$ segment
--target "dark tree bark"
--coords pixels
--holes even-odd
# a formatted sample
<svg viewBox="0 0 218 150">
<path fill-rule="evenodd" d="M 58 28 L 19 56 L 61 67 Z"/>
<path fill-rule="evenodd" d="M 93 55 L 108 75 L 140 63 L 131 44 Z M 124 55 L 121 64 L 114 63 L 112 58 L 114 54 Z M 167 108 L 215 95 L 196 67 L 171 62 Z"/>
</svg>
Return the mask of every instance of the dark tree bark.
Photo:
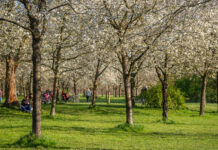
<svg viewBox="0 0 218 150">
<path fill-rule="evenodd" d="M 33 72 L 31 71 L 30 75 L 29 88 L 29 94 L 33 93 Z"/>
<path fill-rule="evenodd" d="M 200 109 L 200 116 L 203 116 L 204 114 L 206 103 L 206 90 L 208 78 L 207 72 L 206 71 L 202 77 L 202 81 L 201 94 Z"/>
<path fill-rule="evenodd" d="M 130 81 L 131 85 L 131 97 L 132 105 L 135 106 L 135 101 L 136 92 L 136 88 L 135 84 L 136 86 L 135 82 L 135 78 L 136 74 L 133 73 L 132 72 Z"/>
<path fill-rule="evenodd" d="M 107 100 L 108 96 L 108 90 L 106 88 L 105 93 L 105 97 Z"/>
<path fill-rule="evenodd" d="M 23 88 L 24 97 L 28 96 L 27 95 L 26 90 L 26 85 L 24 83 Z"/>
<path fill-rule="evenodd" d="M 117 86 L 115 86 L 115 97 L 117 97 Z"/>
<path fill-rule="evenodd" d="M 107 68 L 109 66 L 107 65 L 103 67 L 103 69 L 102 66 L 103 64 L 101 59 L 98 59 L 97 61 L 97 65 L 94 79 L 93 84 L 93 89 L 92 102 L 92 106 L 95 106 L 96 97 L 97 97 L 98 80 L 99 78 Z M 101 71 L 101 67 L 102 69 Z"/>
<path fill-rule="evenodd" d="M 53 85 L 53 93 L 52 102 L 50 114 L 51 116 L 55 116 L 55 109 L 57 97 L 57 92 L 58 88 L 57 90 L 58 82 L 57 83 L 59 76 L 56 71 L 55 73 Z"/>
<path fill-rule="evenodd" d="M 23 75 L 20 79 L 19 86 L 19 92 L 21 96 L 24 94 L 22 93 L 23 91 L 23 79 L 24 81 L 23 77 Z"/>
<path fill-rule="evenodd" d="M 166 121 L 168 118 L 168 55 L 166 52 L 165 56 L 164 65 L 164 69 L 160 68 L 161 67 L 156 66 L 156 72 L 160 81 L 161 81 L 162 89 L 162 99 L 163 97 L 162 104 L 162 111 L 163 109 L 162 117 L 163 121 Z"/>
<path fill-rule="evenodd" d="M 77 81 L 75 79 L 74 82 L 74 92 L 75 96 L 78 95 L 77 85 Z"/>
<path fill-rule="evenodd" d="M 168 76 L 166 73 L 164 76 L 164 82 L 162 83 L 162 87 L 163 101 L 162 105 L 163 109 L 163 115 L 162 113 L 163 119 L 163 120 L 167 120 L 168 118 Z"/>
<path fill-rule="evenodd" d="M 107 102 L 109 105 L 111 101 L 110 96 L 110 86 L 108 86 L 107 91 Z"/>
<path fill-rule="evenodd" d="M 4 94 L 5 92 L 5 82 L 3 80 L 1 83 L 2 96 L 3 97 L 6 95 Z"/>
<path fill-rule="evenodd" d="M 138 96 L 138 87 L 136 87 L 135 92 L 136 92 L 136 96 Z"/>
<path fill-rule="evenodd" d="M 37 136 L 35 137 L 40 137 L 41 135 L 41 86 L 40 82 L 41 76 L 41 43 L 42 41 L 39 29 L 39 20 L 38 20 L 34 18 L 30 18 L 31 28 L 33 30 L 32 35 L 32 42 L 33 54 L 32 58 L 33 64 L 33 104 L 32 123 L 32 133 L 33 133 Z"/>
<path fill-rule="evenodd" d="M 96 96 L 97 96 L 97 92 L 98 82 L 97 84 L 98 80 L 100 67 L 100 59 L 98 59 L 97 64 L 95 75 L 95 77 L 93 83 L 93 89 L 92 102 L 92 106 L 95 106 Z"/>
<path fill-rule="evenodd" d="M 16 105 L 18 104 L 16 90 L 16 69 L 18 65 L 15 61 L 14 58 L 13 58 L 9 55 L 7 56 L 6 57 L 6 71 L 5 88 L 5 93 L 6 99 L 4 105 L 4 106 L 9 107 L 15 104 Z"/>
<path fill-rule="evenodd" d="M 133 117 L 133 111 L 131 97 L 131 90 L 130 79 L 130 75 L 128 69 L 128 60 L 127 56 L 123 51 L 122 56 L 122 66 L 123 72 L 124 88 L 125 92 L 126 106 L 126 123 L 129 124 L 134 124 Z"/>
<path fill-rule="evenodd" d="M 25 92 L 27 97 L 29 94 L 29 90 L 28 86 L 29 88 L 29 83 L 26 83 L 25 88 Z"/>
<path fill-rule="evenodd" d="M 74 90 L 75 98 L 74 97 L 74 102 L 79 102 L 79 91 L 77 87 L 77 80 L 74 79 L 74 88 L 73 86 Z"/>
<path fill-rule="evenodd" d="M 97 79 L 95 79 L 93 83 L 93 89 L 92 102 L 92 106 L 96 106 L 95 105 L 97 94 L 97 90 L 98 86 Z"/>
<path fill-rule="evenodd" d="M 119 97 L 121 97 L 121 84 L 119 84 Z"/>
<path fill-rule="evenodd" d="M 115 88 L 117 87 L 113 86 L 113 94 L 114 98 L 116 94 L 116 89 Z"/>
<path fill-rule="evenodd" d="M 217 91 L 216 90 L 217 98 L 217 112 L 218 110 L 218 72 L 217 70 L 216 83 L 216 89 Z"/>
<path fill-rule="evenodd" d="M 56 55 L 53 61 L 54 76 L 53 87 L 53 93 L 52 102 L 50 114 L 51 116 L 55 116 L 55 109 L 57 97 L 57 91 L 59 76 L 59 62 L 61 58 L 61 46 L 58 46 L 56 50 Z M 63 31 L 63 27 L 61 30 Z"/>
</svg>

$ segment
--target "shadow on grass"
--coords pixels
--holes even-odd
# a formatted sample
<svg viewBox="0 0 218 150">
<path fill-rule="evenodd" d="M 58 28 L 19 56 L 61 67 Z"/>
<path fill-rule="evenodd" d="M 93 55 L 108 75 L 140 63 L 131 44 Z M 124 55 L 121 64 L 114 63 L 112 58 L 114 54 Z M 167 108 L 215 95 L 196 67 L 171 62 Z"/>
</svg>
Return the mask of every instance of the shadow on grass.
<svg viewBox="0 0 218 150">
<path fill-rule="evenodd" d="M 9 129 L 22 128 L 23 130 L 24 126 L 24 125 L 6 125 L 8 126 L 4 125 L 2 125 L 1 124 L 0 129 Z M 29 126 L 28 126 L 29 129 L 31 127 Z M 25 127 L 28 127 L 26 126 L 25 124 Z"/>
<path fill-rule="evenodd" d="M 15 109 L 3 107 L 3 108 L 0 109 L 0 117 L 3 118 L 8 118 L 6 119 L 10 118 L 14 118 L 27 119 L 31 118 L 32 114 L 30 113 L 22 112 L 21 110 L 17 109 Z"/>
<path fill-rule="evenodd" d="M 184 112 L 188 111 L 195 112 L 199 113 L 200 110 L 199 109 L 186 107 L 184 110 Z M 214 114 L 218 114 L 218 111 L 216 110 L 217 111 L 213 110 L 205 110 L 205 113 Z"/>
<path fill-rule="evenodd" d="M 164 137 L 174 137 L 178 136 L 183 137 L 204 137 L 206 136 L 218 139 L 218 134 L 204 133 L 194 133 L 196 134 L 189 133 L 185 133 L 167 132 L 149 132 L 144 129 L 144 126 L 140 125 L 136 125 L 134 126 L 123 124 L 121 124 L 113 128 L 99 128 L 81 127 L 65 127 L 55 126 L 45 127 L 48 129 L 58 131 L 64 131 L 69 132 L 70 130 L 74 131 L 78 131 L 82 133 L 82 134 L 86 134 L 95 135 L 100 133 L 101 134 L 107 134 L 112 135 L 110 134 L 120 135 L 121 133 L 126 135 L 137 136 L 145 136 Z"/>
<path fill-rule="evenodd" d="M 125 114 L 125 111 L 123 109 L 125 109 L 125 106 L 123 105 L 95 105 L 97 106 L 93 108 L 89 106 L 91 105 L 90 104 L 84 105 L 86 104 L 59 104 L 61 105 L 57 105 L 56 112 L 57 114 L 61 114 L 76 115 L 87 113 L 90 114 L 90 113 L 94 113 L 98 115 L 103 115 L 116 114 L 121 115 Z M 117 108 L 121 108 L 121 109 L 117 109 Z"/>
</svg>

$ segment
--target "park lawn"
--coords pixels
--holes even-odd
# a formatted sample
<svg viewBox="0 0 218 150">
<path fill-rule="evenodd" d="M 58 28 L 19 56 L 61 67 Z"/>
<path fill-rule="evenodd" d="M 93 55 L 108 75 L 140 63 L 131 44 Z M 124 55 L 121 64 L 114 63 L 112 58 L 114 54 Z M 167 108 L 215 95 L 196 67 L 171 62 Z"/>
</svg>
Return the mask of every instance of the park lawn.
<svg viewBox="0 0 218 150">
<path fill-rule="evenodd" d="M 49 117 L 50 104 L 42 105 L 42 135 L 56 142 L 56 148 L 63 149 L 131 149 L 156 150 L 154 149 L 166 150 L 170 149 L 199 150 L 218 150 L 218 116 L 216 104 L 207 104 L 205 116 L 199 117 L 199 103 L 190 103 L 186 104 L 187 108 L 182 110 L 169 110 L 169 120 L 165 123 L 161 121 L 161 110 L 159 109 L 145 108 L 139 105 L 134 110 L 134 120 L 136 125 L 144 128 L 143 130 L 135 131 L 125 131 L 116 127 L 119 125 L 125 123 L 125 107 L 124 98 L 112 98 L 109 106 L 104 98 L 100 97 L 95 109 L 89 108 L 89 104 L 85 103 L 85 98 L 82 98 L 80 104 L 71 103 L 65 104 L 58 104 L 56 107 L 56 117 Z M 26 135 L 31 132 L 31 114 L 25 113 L 15 110 L 0 107 L 0 149 L 9 149 L 6 144 L 11 144 L 17 141 L 22 136 Z M 19 149 L 34 149 L 32 148 L 16 148 Z"/>
</svg>

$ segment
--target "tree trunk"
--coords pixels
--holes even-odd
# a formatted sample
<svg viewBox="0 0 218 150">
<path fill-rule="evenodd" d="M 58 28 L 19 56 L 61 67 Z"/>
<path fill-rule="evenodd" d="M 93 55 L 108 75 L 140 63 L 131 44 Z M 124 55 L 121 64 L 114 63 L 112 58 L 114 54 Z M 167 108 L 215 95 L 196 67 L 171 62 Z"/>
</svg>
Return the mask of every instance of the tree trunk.
<svg viewBox="0 0 218 150">
<path fill-rule="evenodd" d="M 138 96 L 138 87 L 136 87 L 135 92 L 136 92 L 136 96 Z"/>
<path fill-rule="evenodd" d="M 162 83 L 162 91 L 163 99 L 162 104 L 163 114 L 162 112 L 163 121 L 164 121 L 168 119 L 168 75 L 166 74 L 164 74 L 164 81 Z"/>
<path fill-rule="evenodd" d="M 201 94 L 200 109 L 200 116 L 203 116 L 204 114 L 205 107 L 206 103 L 206 94 L 207 80 L 208 80 L 207 77 L 207 73 L 205 72 L 202 78 L 202 83 Z"/>
<path fill-rule="evenodd" d="M 122 66 L 123 72 L 124 88 L 125 92 L 126 106 L 126 123 L 129 124 L 134 124 L 133 117 L 133 111 L 131 97 L 131 91 L 130 78 L 130 74 L 129 76 L 127 65 L 128 67 L 128 59 L 126 55 L 127 54 L 122 54 Z"/>
<path fill-rule="evenodd" d="M 58 84 L 56 92 L 56 100 L 57 98 L 56 103 L 57 105 L 57 102 L 60 102 L 59 95 L 60 91 L 59 80 L 55 82 L 59 83 Z"/>
<path fill-rule="evenodd" d="M 97 85 L 97 80 L 96 77 L 93 83 L 93 89 L 92 102 L 92 106 L 95 106 L 96 98 L 97 94 L 97 90 L 98 84 Z"/>
<path fill-rule="evenodd" d="M 163 121 L 166 121 L 168 118 L 168 53 L 165 53 L 164 69 L 159 68 L 161 67 L 156 66 L 155 69 L 156 67 L 156 72 L 160 81 L 161 81 L 162 87 L 162 107 L 163 111 L 162 116 Z"/>
<path fill-rule="evenodd" d="M 5 89 L 5 85 L 3 80 L 1 83 L 2 96 L 3 97 L 4 97 Z"/>
<path fill-rule="evenodd" d="M 28 82 L 25 89 L 26 91 L 26 92 L 27 97 L 30 93 L 29 94 L 29 90 L 28 86 L 29 88 L 29 84 Z"/>
<path fill-rule="evenodd" d="M 218 110 L 218 70 L 217 72 L 217 76 L 216 79 L 217 77 L 217 82 L 216 86 L 217 90 L 217 112 Z"/>
<path fill-rule="evenodd" d="M 107 103 L 110 104 L 111 102 L 111 96 L 109 95 L 111 95 L 110 91 L 110 87 L 108 87 L 108 91 L 107 96 L 108 94 L 107 99 Z"/>
<path fill-rule="evenodd" d="M 56 69 L 55 73 L 53 85 L 53 93 L 52 102 L 50 114 L 51 116 L 55 116 L 55 110 L 57 95 L 57 90 L 58 82 L 57 82 L 59 78 L 58 72 Z"/>
<path fill-rule="evenodd" d="M 96 96 L 97 98 L 97 93 L 98 79 L 100 75 L 99 73 L 100 71 L 100 61 L 101 63 L 100 59 L 98 59 L 97 64 L 95 75 L 95 76 L 93 84 L 93 95 L 92 102 L 92 106 L 95 106 Z"/>
<path fill-rule="evenodd" d="M 79 94 L 77 88 L 77 82 L 78 81 L 74 80 L 74 89 L 75 99 L 74 97 L 75 102 L 77 102 L 78 104 L 79 100 Z"/>
<path fill-rule="evenodd" d="M 28 96 L 27 95 L 26 90 L 26 84 L 24 83 L 23 89 L 24 97 Z"/>
<path fill-rule="evenodd" d="M 105 93 L 105 97 L 107 100 L 108 96 L 108 90 L 106 88 Z"/>
<path fill-rule="evenodd" d="M 74 92 L 75 96 L 78 95 L 77 88 L 77 83 L 75 79 L 74 82 Z"/>
<path fill-rule="evenodd" d="M 119 97 L 121 97 L 121 83 L 119 86 Z"/>
<path fill-rule="evenodd" d="M 110 87 L 108 85 L 107 93 L 108 97 L 107 95 L 107 102 L 109 105 L 111 101 L 110 96 Z"/>
<path fill-rule="evenodd" d="M 131 97 L 132 105 L 135 106 L 135 100 L 136 92 L 135 94 L 136 89 L 135 84 L 135 75 L 133 74 L 132 73 L 130 81 L 131 85 Z"/>
<path fill-rule="evenodd" d="M 19 90 L 20 96 L 24 95 L 22 94 L 23 88 L 23 80 L 22 77 L 19 83 Z"/>
<path fill-rule="evenodd" d="M 57 97 L 56 98 L 57 94 L 57 89 L 59 77 L 59 63 L 61 56 L 61 46 L 59 46 L 58 48 L 57 46 L 56 60 L 54 57 L 53 60 L 54 62 L 52 63 L 56 66 L 52 66 L 54 67 L 54 76 L 53 89 L 53 93 L 52 102 L 50 114 L 51 116 L 55 116 L 55 109 Z M 63 29 L 64 28 L 61 28 L 61 34 Z"/>
<path fill-rule="evenodd" d="M 86 90 L 84 88 L 83 93 L 84 98 L 86 95 Z"/>
<path fill-rule="evenodd" d="M 113 86 L 113 96 L 116 97 L 116 88 L 117 87 Z"/>
<path fill-rule="evenodd" d="M 115 97 L 117 97 L 117 85 L 115 88 Z"/>
<path fill-rule="evenodd" d="M 29 94 L 32 94 L 33 92 L 33 72 L 31 71 L 30 75 L 29 88 Z"/>
<path fill-rule="evenodd" d="M 36 135 L 36 137 L 40 137 L 41 135 L 41 86 L 40 82 L 41 76 L 41 41 L 42 43 L 41 35 L 39 29 L 39 24 L 40 21 L 34 18 L 30 18 L 30 26 L 32 30 L 32 45 L 33 53 L 32 57 L 33 65 L 33 104 L 32 123 L 32 133 Z"/>
<path fill-rule="evenodd" d="M 6 56 L 6 72 L 5 89 L 5 93 L 6 99 L 4 105 L 4 106 L 9 107 L 14 104 L 18 103 L 17 99 L 16 88 L 16 71 L 17 65 L 14 60 L 11 56 Z"/>
</svg>

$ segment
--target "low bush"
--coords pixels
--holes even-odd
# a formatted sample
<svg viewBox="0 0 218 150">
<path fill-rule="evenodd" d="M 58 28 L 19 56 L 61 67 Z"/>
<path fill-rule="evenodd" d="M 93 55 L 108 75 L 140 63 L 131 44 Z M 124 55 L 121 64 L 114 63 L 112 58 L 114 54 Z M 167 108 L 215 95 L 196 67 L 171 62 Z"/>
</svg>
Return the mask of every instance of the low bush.
<svg viewBox="0 0 218 150">
<path fill-rule="evenodd" d="M 116 129 L 117 129 L 128 132 L 140 132 L 144 130 L 144 126 L 138 125 L 133 125 L 125 123 L 126 124 L 121 124 L 116 127 Z"/>
<path fill-rule="evenodd" d="M 144 91 L 139 95 L 138 99 L 142 99 L 146 102 L 144 104 L 149 107 L 156 108 L 160 108 L 162 105 L 162 88 L 160 84 L 157 85 L 151 88 L 146 91 Z M 170 108 L 177 109 L 184 108 L 185 106 L 185 100 L 186 100 L 182 92 L 177 88 L 173 86 L 169 86 L 169 91 L 168 89 L 169 94 L 168 101 L 168 107 Z"/>
<path fill-rule="evenodd" d="M 198 102 L 200 101 L 201 93 L 202 79 L 199 77 L 195 75 L 191 76 L 186 76 L 179 79 L 175 81 L 175 87 L 179 88 L 184 93 L 185 97 L 189 98 L 191 102 Z M 213 79 L 209 78 L 208 80 L 206 92 L 206 96 L 207 102 L 209 102 L 213 103 L 217 102 L 216 99 L 216 83 Z"/>
<path fill-rule="evenodd" d="M 54 148 L 56 147 L 56 143 L 50 139 L 46 138 L 48 137 L 41 136 L 40 138 L 35 138 L 37 137 L 33 134 L 30 134 L 26 135 L 22 137 L 16 142 L 8 146 L 11 147 L 36 147 L 34 148 L 39 147 L 50 148 Z"/>
</svg>

